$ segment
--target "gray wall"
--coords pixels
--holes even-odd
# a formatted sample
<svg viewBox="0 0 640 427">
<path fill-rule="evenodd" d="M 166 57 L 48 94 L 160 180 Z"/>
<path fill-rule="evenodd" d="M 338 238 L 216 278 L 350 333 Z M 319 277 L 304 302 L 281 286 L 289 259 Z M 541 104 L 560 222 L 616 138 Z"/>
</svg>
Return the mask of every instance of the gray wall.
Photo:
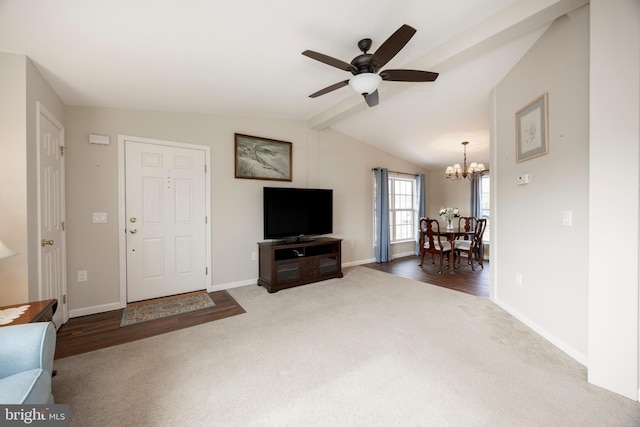
<svg viewBox="0 0 640 427">
<path fill-rule="evenodd" d="M 23 55 L 0 53 L 0 135 L 1 145 L 0 167 L 0 239 L 19 255 L 0 261 L 0 304 L 5 305 L 39 299 L 37 264 L 40 247 L 37 241 L 38 230 L 37 201 L 37 105 L 38 101 L 61 122 L 64 118 L 63 104 L 30 60 Z"/>
<path fill-rule="evenodd" d="M 588 220 L 589 86 L 588 74 L 589 64 L 589 16 L 587 6 L 557 20 L 500 83 L 495 90 L 495 131 L 492 143 L 492 196 L 495 209 L 492 210 L 492 260 L 495 264 L 492 294 L 494 300 L 583 364 L 587 364 L 588 288 Z M 520 163 L 515 162 L 515 113 L 543 93 L 548 93 L 549 141 L 549 154 Z M 527 185 L 516 185 L 517 176 L 528 172 L 532 181 Z M 563 211 L 572 211 L 573 225 L 567 226 L 562 224 Z"/>
<path fill-rule="evenodd" d="M 255 283 L 258 273 L 258 264 L 250 258 L 262 238 L 262 186 L 322 187 L 334 189 L 334 235 L 343 239 L 343 263 L 354 264 L 372 259 L 372 167 L 383 166 L 411 173 L 426 173 L 410 163 L 330 130 L 320 132 L 309 130 L 304 122 L 283 120 L 82 107 L 68 107 L 65 112 L 67 144 L 67 255 L 70 316 L 75 316 L 117 308 L 120 304 L 118 245 L 118 134 L 209 146 L 211 151 L 212 243 L 212 287 L 221 288 Z M 289 183 L 234 178 L 234 132 L 293 142 L 293 182 Z M 89 133 L 111 136 L 111 146 L 100 146 L 87 143 Z M 92 212 L 107 212 L 108 224 L 92 224 Z M 88 282 L 77 283 L 77 270 L 88 270 Z"/>
<path fill-rule="evenodd" d="M 38 114 L 37 105 L 38 103 L 60 122 L 64 124 L 64 105 L 57 95 L 45 80 L 31 60 L 27 58 L 26 63 L 26 101 L 27 159 L 27 217 L 28 225 L 27 229 L 28 247 L 28 274 L 29 278 L 28 289 L 29 300 L 40 299 L 38 263 L 41 247 L 38 240 L 39 232 L 38 202 L 38 174 L 37 170 L 38 164 L 38 153 L 37 149 L 38 141 L 37 129 Z"/>
<path fill-rule="evenodd" d="M 17 256 L 0 260 L 0 300 L 3 305 L 28 300 L 28 265 L 27 214 L 26 171 L 27 167 L 26 138 L 26 58 L 19 55 L 0 53 L 0 125 L 1 154 L 0 159 L 0 192 L 0 239 L 13 250 L 18 252 Z"/>
</svg>

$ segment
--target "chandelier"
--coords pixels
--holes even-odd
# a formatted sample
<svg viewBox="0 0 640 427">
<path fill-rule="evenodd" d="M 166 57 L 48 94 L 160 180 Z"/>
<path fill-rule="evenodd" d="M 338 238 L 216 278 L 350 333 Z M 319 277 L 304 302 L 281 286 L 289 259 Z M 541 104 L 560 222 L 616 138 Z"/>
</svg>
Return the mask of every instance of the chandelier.
<svg viewBox="0 0 640 427">
<path fill-rule="evenodd" d="M 452 166 L 447 166 L 445 173 L 447 178 L 453 180 L 458 180 L 467 178 L 472 181 L 475 177 L 477 172 L 481 172 L 485 170 L 485 167 L 483 163 L 472 162 L 467 168 L 466 147 L 469 143 L 467 140 L 461 143 L 464 147 L 464 154 L 463 165 L 462 167 L 457 163 Z"/>
</svg>

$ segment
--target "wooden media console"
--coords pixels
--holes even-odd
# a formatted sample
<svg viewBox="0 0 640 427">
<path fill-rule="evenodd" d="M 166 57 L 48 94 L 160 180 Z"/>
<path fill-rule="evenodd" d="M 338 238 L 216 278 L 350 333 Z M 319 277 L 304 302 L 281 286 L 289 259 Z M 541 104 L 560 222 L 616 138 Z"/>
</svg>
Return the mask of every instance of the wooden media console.
<svg viewBox="0 0 640 427">
<path fill-rule="evenodd" d="M 276 241 L 259 243 L 259 272 L 258 285 L 263 286 L 271 293 L 284 289 L 328 279 L 344 277 L 341 268 L 341 239 L 322 237 L 310 241 L 296 242 Z"/>
</svg>

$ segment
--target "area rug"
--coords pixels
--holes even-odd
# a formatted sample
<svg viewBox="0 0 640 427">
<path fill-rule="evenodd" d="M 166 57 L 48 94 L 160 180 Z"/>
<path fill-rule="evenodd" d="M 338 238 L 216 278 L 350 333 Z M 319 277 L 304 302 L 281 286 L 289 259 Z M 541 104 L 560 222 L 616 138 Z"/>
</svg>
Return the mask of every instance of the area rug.
<svg viewBox="0 0 640 427">
<path fill-rule="evenodd" d="M 124 310 L 120 327 L 126 326 L 193 311 L 216 306 L 207 293 L 201 292 L 160 299 L 147 302 L 128 305 Z"/>
</svg>

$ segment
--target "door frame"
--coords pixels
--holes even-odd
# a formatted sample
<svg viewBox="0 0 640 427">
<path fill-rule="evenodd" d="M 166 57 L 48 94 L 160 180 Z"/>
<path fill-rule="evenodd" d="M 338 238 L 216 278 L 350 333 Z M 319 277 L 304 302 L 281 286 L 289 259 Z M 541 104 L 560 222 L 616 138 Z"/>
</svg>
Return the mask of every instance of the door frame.
<svg viewBox="0 0 640 427">
<path fill-rule="evenodd" d="M 66 165 L 64 153 L 65 147 L 65 127 L 39 100 L 36 104 L 36 131 L 37 145 L 36 149 L 37 193 L 37 242 L 42 241 L 42 208 L 41 197 L 42 189 L 40 184 L 41 180 L 41 143 L 40 139 L 41 123 L 41 116 L 45 116 L 60 132 L 60 149 L 62 150 L 61 163 L 61 185 L 60 191 L 61 213 L 63 224 L 66 220 L 66 195 L 65 191 L 66 171 Z M 57 310 L 60 310 L 63 318 L 62 324 L 66 323 L 69 319 L 67 295 L 68 295 L 67 279 L 66 252 L 66 231 L 64 225 L 62 231 L 62 236 L 60 244 L 62 256 L 61 264 L 61 293 L 63 297 L 63 301 L 58 301 Z M 38 245 L 37 265 L 38 273 L 38 299 L 41 300 L 45 298 L 42 287 L 42 253 L 39 242 Z M 58 328 L 62 325 L 57 325 Z"/>
<path fill-rule="evenodd" d="M 207 291 L 211 293 L 211 278 L 212 274 L 211 265 L 211 208 L 210 147 L 202 145 L 192 144 L 126 135 L 118 135 L 118 214 L 119 244 L 119 271 L 120 293 L 120 308 L 126 307 L 127 303 L 127 240 L 126 231 L 127 227 L 126 216 L 126 184 L 125 180 L 126 176 L 125 159 L 125 142 L 128 141 L 146 144 L 161 145 L 170 147 L 200 150 L 205 151 L 205 210 L 207 218 L 205 225 L 205 242 L 206 249 L 205 258 L 207 271 L 206 278 Z"/>
</svg>

